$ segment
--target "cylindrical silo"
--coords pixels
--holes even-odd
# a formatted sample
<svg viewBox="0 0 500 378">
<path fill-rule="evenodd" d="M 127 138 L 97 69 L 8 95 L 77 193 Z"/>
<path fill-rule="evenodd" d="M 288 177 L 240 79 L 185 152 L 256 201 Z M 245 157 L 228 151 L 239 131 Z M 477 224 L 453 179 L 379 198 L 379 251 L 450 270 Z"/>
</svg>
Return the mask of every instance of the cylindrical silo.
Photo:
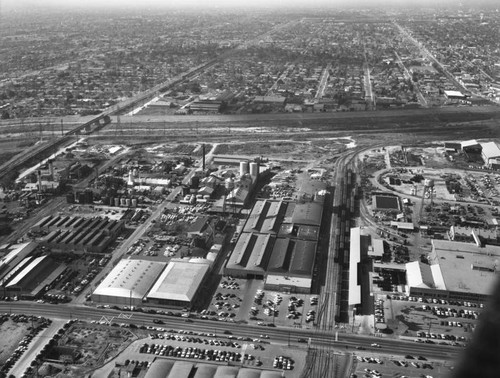
<svg viewBox="0 0 500 378">
<path fill-rule="evenodd" d="M 240 176 L 242 176 L 247 173 L 248 173 L 249 169 L 249 165 L 247 161 L 241 161 L 240 164 Z"/>
<path fill-rule="evenodd" d="M 250 175 L 254 178 L 258 176 L 259 172 L 259 167 L 258 163 L 254 162 L 253 162 L 251 163 L 250 164 Z"/>
<path fill-rule="evenodd" d="M 115 197 L 114 200 L 114 205 L 116 206 L 120 206 L 120 199 L 119 197 Z"/>
<path fill-rule="evenodd" d="M 137 207 L 137 198 L 132 198 L 131 203 L 132 207 Z"/>
</svg>

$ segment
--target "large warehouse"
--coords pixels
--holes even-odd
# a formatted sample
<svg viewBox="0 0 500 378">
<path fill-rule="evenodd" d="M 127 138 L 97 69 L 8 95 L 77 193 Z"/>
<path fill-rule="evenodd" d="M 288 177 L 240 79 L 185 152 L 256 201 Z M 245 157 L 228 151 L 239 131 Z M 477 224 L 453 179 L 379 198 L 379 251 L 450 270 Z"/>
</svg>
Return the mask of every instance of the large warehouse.
<svg viewBox="0 0 500 378">
<path fill-rule="evenodd" d="M 169 263 L 156 261 L 137 259 L 125 259 L 120 261 L 95 290 L 92 294 L 92 301 L 99 303 L 105 303 L 126 306 L 141 306 L 147 303 L 179 307 L 190 307 L 201 288 L 210 268 L 209 261 L 202 259 L 193 259 L 189 261 L 178 259 L 173 259 Z"/>
<path fill-rule="evenodd" d="M 294 292 L 310 293 L 313 269 L 322 216 L 323 203 L 317 202 L 298 203 L 276 200 L 261 199 L 256 202 L 243 228 L 224 270 L 224 274 L 240 277 L 266 279 L 265 289 L 280 290 Z"/>
<path fill-rule="evenodd" d="M 130 306 L 141 306 L 145 297 L 158 278 L 165 267 L 167 263 L 154 261 L 136 259 L 134 260 L 125 259 L 120 261 L 114 268 L 105 278 L 92 294 L 92 301 L 99 303 L 107 303 Z"/>
<path fill-rule="evenodd" d="M 406 264 L 408 289 L 411 296 L 437 298 L 451 300 L 482 302 L 486 301 L 490 295 L 498 275 L 498 260 L 500 256 L 500 247 L 487 245 L 479 248 L 476 244 L 442 240 L 432 240 L 432 250 L 428 264 L 417 261 Z"/>
<path fill-rule="evenodd" d="M 154 304 L 181 307 L 191 307 L 196 298 L 198 292 L 207 276 L 210 266 L 204 259 L 198 259 L 199 262 L 188 262 L 181 260 L 173 260 L 169 263 L 147 295 L 147 301 Z"/>
<path fill-rule="evenodd" d="M 67 268 L 65 264 L 59 264 L 54 261 L 47 255 L 36 257 L 27 257 L 16 266 L 9 274 L 5 276 L 3 285 L 6 294 L 11 295 L 17 295 L 24 298 L 33 299 L 41 294 L 45 293 L 44 288 L 58 277 Z"/>
<path fill-rule="evenodd" d="M 32 254 L 37 248 L 39 244 L 32 242 L 17 244 L 8 244 L 0 246 L 0 280 L 5 283 L 5 277 L 24 259 L 28 256 Z"/>
</svg>

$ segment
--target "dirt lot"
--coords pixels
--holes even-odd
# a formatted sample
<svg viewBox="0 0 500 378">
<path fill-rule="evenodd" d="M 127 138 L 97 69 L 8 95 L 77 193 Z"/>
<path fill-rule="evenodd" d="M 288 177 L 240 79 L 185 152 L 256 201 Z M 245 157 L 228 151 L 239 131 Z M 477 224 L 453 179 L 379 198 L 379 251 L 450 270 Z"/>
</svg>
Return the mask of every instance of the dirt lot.
<svg viewBox="0 0 500 378">
<path fill-rule="evenodd" d="M 138 338 L 128 330 L 118 327 L 97 326 L 85 323 L 78 323 L 72 327 L 68 331 L 57 344 L 75 352 L 78 357 L 73 365 L 51 364 L 51 369 L 62 370 L 66 377 L 83 377 L 87 373 L 101 366 L 108 361 L 116 356 Z M 47 369 L 47 367 L 42 367 L 42 369 Z"/>
<path fill-rule="evenodd" d="M 21 340 L 28 332 L 28 327 L 30 327 L 32 323 L 17 323 L 9 319 L 0 326 L 0 333 L 2 336 L 0 339 L 0 365 L 3 365 L 7 359 L 11 356 L 14 350 L 18 347 Z"/>
</svg>

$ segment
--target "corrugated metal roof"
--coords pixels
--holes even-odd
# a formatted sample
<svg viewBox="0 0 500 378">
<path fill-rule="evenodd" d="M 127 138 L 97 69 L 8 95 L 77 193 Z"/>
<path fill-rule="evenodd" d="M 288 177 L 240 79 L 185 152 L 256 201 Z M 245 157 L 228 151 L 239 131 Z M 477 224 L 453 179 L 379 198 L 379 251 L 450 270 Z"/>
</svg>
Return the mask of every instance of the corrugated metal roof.
<svg viewBox="0 0 500 378">
<path fill-rule="evenodd" d="M 289 271 L 291 274 L 306 275 L 310 275 L 312 271 L 314 263 L 316 248 L 316 243 L 311 241 L 297 240 L 295 244 L 290 264 Z"/>
<path fill-rule="evenodd" d="M 177 361 L 174 365 L 170 371 L 170 372 L 166 378 L 176 378 L 189 377 L 193 369 L 194 365 L 193 363 L 189 362 L 181 361 Z"/>
<path fill-rule="evenodd" d="M 217 369 L 216 373 L 213 378 L 236 378 L 236 377 L 238 373 L 239 369 L 238 367 L 224 366 L 219 366 Z"/>
<path fill-rule="evenodd" d="M 190 302 L 193 298 L 199 286 L 203 280 L 210 267 L 208 263 L 193 263 L 182 261 L 171 261 L 156 282 L 147 296 L 148 298 L 161 299 Z"/>
<path fill-rule="evenodd" d="M 172 361 L 164 359 L 155 359 L 152 364 L 145 374 L 144 378 L 164 378 L 168 376 L 171 370 L 175 363 L 176 362 Z"/>
<path fill-rule="evenodd" d="M 12 281 L 11 280 L 7 286 L 8 287 L 14 286 L 16 285 L 27 275 L 40 264 L 47 258 L 48 258 L 48 255 L 44 255 L 46 256 L 41 256 L 36 258 L 19 273 L 14 277 Z"/>
<path fill-rule="evenodd" d="M 166 266 L 165 262 L 152 261 L 137 259 L 132 260 L 126 259 L 122 259 L 106 277 L 93 293 L 95 295 L 100 295 L 139 299 L 143 298 Z"/>
<path fill-rule="evenodd" d="M 214 365 L 202 364 L 197 364 L 197 370 L 193 378 L 213 378 L 216 372 L 217 368 L 218 367 Z"/>
<path fill-rule="evenodd" d="M 288 271 L 289 258 L 287 261 L 287 256 L 289 256 L 293 245 L 290 239 L 286 238 L 279 238 L 276 239 L 268 265 L 267 270 L 275 272 L 284 272 Z"/>
<path fill-rule="evenodd" d="M 481 143 L 482 150 L 482 154 L 487 158 L 485 159 L 492 159 L 500 157 L 500 149 L 496 143 L 494 142 L 488 142 L 486 143 Z"/>
<path fill-rule="evenodd" d="M 256 369 L 245 368 L 241 368 L 238 373 L 237 378 L 260 378 L 261 374 L 261 371 Z"/>
<path fill-rule="evenodd" d="M 309 202 L 307 203 L 296 204 L 292 217 L 292 223 L 296 224 L 300 224 L 313 225 L 320 226 L 321 222 L 322 212 L 323 208 L 322 204 L 314 202 Z"/>
</svg>

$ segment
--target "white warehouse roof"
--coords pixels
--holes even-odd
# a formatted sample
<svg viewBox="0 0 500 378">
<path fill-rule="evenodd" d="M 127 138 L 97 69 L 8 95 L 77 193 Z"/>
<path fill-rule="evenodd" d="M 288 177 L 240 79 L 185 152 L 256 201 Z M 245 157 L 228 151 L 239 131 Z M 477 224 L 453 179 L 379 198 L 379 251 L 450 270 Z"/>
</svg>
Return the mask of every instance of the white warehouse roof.
<svg viewBox="0 0 500 378">
<path fill-rule="evenodd" d="M 18 274 L 14 277 L 12 281 L 7 285 L 7 287 L 11 287 L 16 285 L 34 269 L 45 259 L 49 256 L 45 255 L 44 255 L 36 258 Z"/>
<path fill-rule="evenodd" d="M 96 289 L 93 293 L 95 295 L 112 296 L 126 298 L 142 299 L 147 293 L 163 270 L 166 264 L 165 262 L 152 261 L 136 259 L 137 260 L 121 260 Z"/>
<path fill-rule="evenodd" d="M 492 159 L 499 158 L 500 156 L 500 149 L 496 143 L 494 142 L 488 142 L 486 143 L 481 143 L 483 156 L 484 155 L 487 159 Z"/>
<path fill-rule="evenodd" d="M 182 261 L 171 261 L 156 282 L 148 295 L 148 299 L 159 299 L 188 302 L 192 301 L 197 290 L 209 269 L 209 264 L 199 263 L 193 263 Z"/>
</svg>

